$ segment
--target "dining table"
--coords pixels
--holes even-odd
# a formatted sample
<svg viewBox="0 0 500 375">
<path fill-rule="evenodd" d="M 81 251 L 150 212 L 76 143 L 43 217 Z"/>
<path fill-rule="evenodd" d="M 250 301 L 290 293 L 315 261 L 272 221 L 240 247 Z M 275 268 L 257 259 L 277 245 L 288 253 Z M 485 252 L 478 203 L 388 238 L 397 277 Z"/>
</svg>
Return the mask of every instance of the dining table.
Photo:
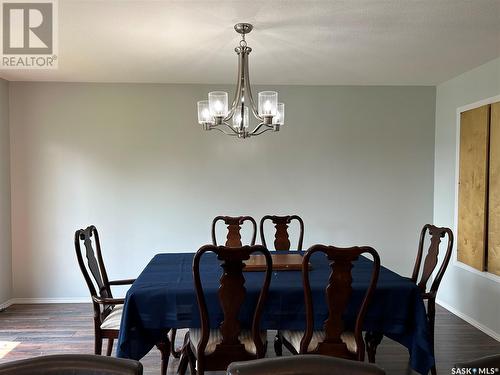
<svg viewBox="0 0 500 375">
<path fill-rule="evenodd" d="M 117 357 L 139 360 L 146 355 L 169 329 L 200 328 L 200 318 L 193 279 L 192 264 L 194 252 L 179 253 L 162 253 L 154 256 L 127 292 L 124 303 L 117 350 Z M 412 281 L 382 266 L 375 291 L 370 302 L 363 324 L 363 330 L 383 335 L 408 348 L 410 368 L 425 375 L 435 363 L 429 332 L 425 306 L 419 289 Z M 306 317 L 301 270 L 273 270 L 270 286 L 261 320 L 261 330 L 305 330 Z M 321 329 L 328 313 L 325 291 L 331 269 L 325 256 L 318 254 L 310 259 L 310 283 L 313 300 L 314 322 L 315 329 Z M 214 253 L 203 257 L 200 267 L 201 277 L 209 314 L 210 328 L 216 327 L 224 319 L 217 295 L 222 268 Z M 369 284 L 373 263 L 370 259 L 362 256 L 352 264 L 352 290 L 348 306 L 343 316 L 346 328 L 353 327 L 360 306 Z M 263 272 L 244 272 L 245 279 L 246 297 L 239 314 L 242 329 L 251 327 L 253 312 L 263 281 Z"/>
</svg>

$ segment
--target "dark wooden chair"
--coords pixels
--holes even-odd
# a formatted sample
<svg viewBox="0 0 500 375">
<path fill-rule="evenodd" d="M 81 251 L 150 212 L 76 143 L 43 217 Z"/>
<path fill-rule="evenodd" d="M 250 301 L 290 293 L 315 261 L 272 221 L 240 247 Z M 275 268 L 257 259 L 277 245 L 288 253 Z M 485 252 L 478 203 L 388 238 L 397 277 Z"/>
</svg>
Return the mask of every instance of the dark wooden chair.
<svg viewBox="0 0 500 375">
<path fill-rule="evenodd" d="M 213 219 L 212 226 L 212 245 L 218 246 L 216 236 L 216 226 L 219 221 L 223 221 L 227 227 L 228 231 L 226 240 L 225 245 L 227 247 L 242 247 L 241 236 L 241 228 L 245 221 L 251 222 L 253 229 L 251 241 L 250 245 L 252 246 L 255 245 L 257 230 L 257 226 L 256 222 L 252 217 L 248 216 L 230 217 L 232 216 L 218 216 Z"/>
<path fill-rule="evenodd" d="M 179 374 L 185 374 L 189 362 L 191 373 L 203 375 L 205 371 L 225 371 L 229 364 L 235 361 L 246 361 L 265 357 L 267 344 L 266 333 L 260 330 L 260 321 L 265 301 L 268 293 L 272 271 L 272 261 L 269 251 L 261 245 L 237 247 L 230 247 L 206 245 L 199 249 L 193 260 L 193 276 L 201 320 L 201 329 L 190 329 L 186 336 L 183 351 L 183 357 L 179 366 Z M 245 281 L 243 270 L 243 261 L 248 259 L 252 253 L 259 253 L 264 255 L 266 260 L 266 269 L 260 294 L 254 311 L 251 330 L 240 328 L 239 313 L 246 296 Z M 210 327 L 208 311 L 200 275 L 200 261 L 207 252 L 214 252 L 221 263 L 222 273 L 218 295 L 219 301 L 223 314 L 223 320 L 218 327 Z M 189 361 L 183 361 L 186 357 Z"/>
<path fill-rule="evenodd" d="M 437 227 L 427 223 L 421 230 L 416 260 L 411 280 L 416 283 L 422 294 L 423 299 L 427 301 L 427 315 L 431 342 L 434 352 L 435 309 L 435 301 L 439 286 L 450 261 L 454 238 L 451 229 L 443 227 Z M 382 333 L 371 332 L 367 332 L 366 335 L 368 359 L 371 363 L 375 362 L 376 349 L 383 337 Z M 443 238 L 447 237 L 446 251 L 442 263 L 433 280 L 430 289 L 426 287 L 438 264 L 439 249 Z M 424 250 L 424 244 L 428 233 L 430 237 L 430 244 L 424 261 L 422 273 L 420 272 Z M 432 374 L 436 375 L 436 366 L 431 369 Z"/>
<path fill-rule="evenodd" d="M 360 247 L 340 248 L 332 246 L 313 245 L 304 256 L 302 268 L 306 311 L 306 331 L 280 331 L 274 344 L 277 356 L 282 356 L 282 343 L 293 354 L 315 354 L 326 355 L 348 359 L 363 361 L 365 353 L 365 345 L 362 335 L 362 328 L 365 315 L 376 286 L 380 269 L 380 261 L 378 253 L 372 247 Z M 316 253 L 324 253 L 330 263 L 331 270 L 326 291 L 326 295 L 328 306 L 328 316 L 323 325 L 323 330 L 314 331 L 314 316 L 312 296 L 309 278 L 309 263 L 311 256 Z M 343 319 L 343 315 L 349 303 L 352 290 L 352 277 L 351 272 L 353 264 L 364 253 L 370 254 L 373 259 L 373 265 L 371 279 L 357 314 L 353 331 L 346 328 Z"/>
<path fill-rule="evenodd" d="M 118 339 L 124 300 L 123 298 L 114 298 L 110 286 L 127 285 L 131 284 L 136 280 L 132 279 L 120 280 L 109 280 L 104 264 L 101 249 L 98 231 L 95 226 L 91 225 L 85 229 L 81 229 L 76 231 L 74 240 L 77 258 L 81 270 L 90 292 L 93 304 L 94 314 L 95 348 L 95 354 L 102 355 L 102 340 L 107 339 L 108 341 L 106 355 L 111 356 L 114 339 Z M 175 331 L 172 329 L 172 338 L 171 343 L 168 337 L 168 332 L 165 333 L 165 341 L 157 344 L 158 349 L 162 352 L 162 374 L 166 374 L 166 370 L 168 365 L 168 358 L 173 348 L 175 337 Z M 85 262 L 81 245 L 82 241 L 85 249 Z"/>
<path fill-rule="evenodd" d="M 267 220 L 270 220 L 274 225 L 276 230 L 275 235 L 274 246 L 275 250 L 290 250 L 291 245 L 289 237 L 288 228 L 290 223 L 294 220 L 298 221 L 300 229 L 298 243 L 297 247 L 292 250 L 302 250 L 304 231 L 304 225 L 303 221 L 300 217 L 296 215 L 288 216 L 276 216 L 266 215 L 261 219 L 260 224 L 260 233 L 262 245 L 267 248 L 264 230 L 264 225 Z"/>
</svg>

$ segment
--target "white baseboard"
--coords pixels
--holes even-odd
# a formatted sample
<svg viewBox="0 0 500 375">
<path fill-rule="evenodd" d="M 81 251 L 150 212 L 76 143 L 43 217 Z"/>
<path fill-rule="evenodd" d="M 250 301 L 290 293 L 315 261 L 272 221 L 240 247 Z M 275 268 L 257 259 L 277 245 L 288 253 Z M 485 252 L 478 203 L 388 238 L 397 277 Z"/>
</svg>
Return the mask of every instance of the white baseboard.
<svg viewBox="0 0 500 375">
<path fill-rule="evenodd" d="M 78 297 L 76 298 L 14 298 L 9 301 L 10 305 L 15 304 L 54 304 L 58 303 L 62 304 L 67 303 L 91 303 L 90 297 Z"/>
<path fill-rule="evenodd" d="M 436 303 L 460 318 L 464 320 L 470 324 L 484 333 L 498 341 L 500 341 L 500 333 L 494 331 L 480 323 L 474 319 L 453 307 L 446 303 L 436 298 Z"/>
<path fill-rule="evenodd" d="M 10 299 L 5 302 L 1 303 L 0 304 L 0 311 L 1 311 L 7 308 L 13 304 L 13 299 Z"/>
</svg>

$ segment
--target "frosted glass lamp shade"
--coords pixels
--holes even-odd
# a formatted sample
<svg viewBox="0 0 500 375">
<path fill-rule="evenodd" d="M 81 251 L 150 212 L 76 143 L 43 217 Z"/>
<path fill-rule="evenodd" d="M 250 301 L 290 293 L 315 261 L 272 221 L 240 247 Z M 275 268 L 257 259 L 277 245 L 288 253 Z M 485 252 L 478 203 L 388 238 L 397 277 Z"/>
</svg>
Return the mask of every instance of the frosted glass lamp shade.
<svg viewBox="0 0 500 375">
<path fill-rule="evenodd" d="M 198 123 L 200 124 L 209 123 L 213 123 L 213 119 L 210 113 L 209 104 L 210 103 L 206 100 L 202 101 L 198 101 L 197 105 L 198 109 Z"/>
<path fill-rule="evenodd" d="M 226 117 L 228 113 L 228 94 L 225 92 L 219 91 L 215 91 L 208 94 L 209 102 L 209 106 L 210 112 L 213 117 Z"/>
<path fill-rule="evenodd" d="M 241 107 L 239 107 L 236 111 L 233 117 L 233 127 L 236 128 L 240 128 L 241 126 L 241 119 L 242 121 L 241 114 Z M 243 127 L 248 129 L 249 125 L 249 110 L 247 106 L 245 106 L 244 108 Z"/>
<path fill-rule="evenodd" d="M 284 103 L 278 103 L 277 112 L 275 116 L 273 118 L 273 124 L 283 125 L 284 124 L 285 112 L 285 107 Z"/>
<path fill-rule="evenodd" d="M 259 116 L 275 116 L 277 112 L 278 97 L 278 93 L 274 91 L 263 91 L 258 94 L 258 110 Z"/>
</svg>

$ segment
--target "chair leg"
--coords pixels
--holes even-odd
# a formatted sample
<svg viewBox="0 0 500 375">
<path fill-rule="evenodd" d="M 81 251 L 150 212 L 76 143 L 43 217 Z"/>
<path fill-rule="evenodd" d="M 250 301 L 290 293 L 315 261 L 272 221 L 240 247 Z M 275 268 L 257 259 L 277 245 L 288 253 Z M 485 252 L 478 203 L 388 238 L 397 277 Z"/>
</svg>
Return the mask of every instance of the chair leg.
<svg viewBox="0 0 500 375">
<path fill-rule="evenodd" d="M 376 351 L 378 346 L 381 342 L 384 335 L 380 333 L 367 331 L 365 334 L 366 349 L 367 351 L 369 363 L 375 363 L 375 361 Z"/>
<path fill-rule="evenodd" d="M 161 354 L 161 375 L 166 375 L 168 367 L 168 363 L 170 354 L 170 344 L 168 339 L 168 335 L 164 335 L 166 340 L 167 341 L 161 342 L 156 345 L 159 350 Z"/>
<path fill-rule="evenodd" d="M 113 347 L 113 343 L 114 339 L 113 338 L 109 338 L 108 341 L 106 354 L 107 356 L 111 356 Z"/>
<path fill-rule="evenodd" d="M 183 345 L 181 349 L 181 354 L 178 368 L 177 373 L 179 375 L 185 375 L 187 370 L 187 367 L 189 363 L 189 359 L 187 349 L 187 345 L 189 345 L 188 335 L 186 334 Z"/>
<path fill-rule="evenodd" d="M 95 334 L 95 345 L 94 354 L 99 355 L 103 354 L 102 353 L 102 339 L 101 335 L 97 332 Z"/>
<path fill-rule="evenodd" d="M 280 335 L 280 333 L 278 332 L 275 337 L 274 342 L 274 348 L 275 352 L 278 357 L 282 356 L 283 352 L 282 347 L 282 343 Z"/>
<path fill-rule="evenodd" d="M 178 367 L 177 372 L 178 375 L 185 375 L 187 370 L 187 367 L 189 363 L 189 358 L 188 360 L 187 354 L 184 349 L 181 352 L 181 354 Z"/>
<path fill-rule="evenodd" d="M 174 329 L 171 329 L 171 333 L 170 340 L 171 347 L 170 349 L 171 353 L 174 358 L 180 358 L 181 354 L 181 350 L 177 351 L 176 351 L 175 347 L 176 331 L 178 330 Z"/>
<path fill-rule="evenodd" d="M 191 375 L 203 375 L 204 373 L 204 371 L 198 368 L 197 370 L 196 362 L 196 358 L 194 354 L 191 349 L 191 345 L 189 341 L 187 347 L 187 351 L 189 362 L 189 364 Z"/>
</svg>

